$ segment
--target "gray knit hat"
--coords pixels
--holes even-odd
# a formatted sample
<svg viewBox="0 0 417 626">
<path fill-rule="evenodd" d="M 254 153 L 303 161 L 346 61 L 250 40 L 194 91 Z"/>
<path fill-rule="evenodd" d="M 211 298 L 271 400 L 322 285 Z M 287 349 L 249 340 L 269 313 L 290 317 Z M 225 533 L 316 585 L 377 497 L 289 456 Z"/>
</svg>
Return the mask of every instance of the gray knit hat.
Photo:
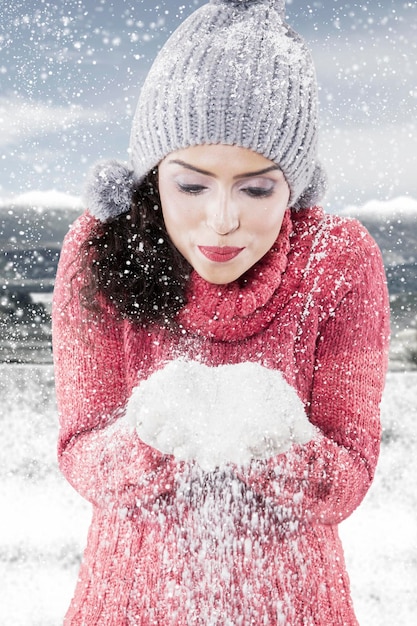
<svg viewBox="0 0 417 626">
<path fill-rule="evenodd" d="M 325 175 L 317 159 L 318 115 L 317 83 L 312 58 L 302 38 L 284 22 L 285 0 L 212 0 L 188 17 L 166 42 L 154 62 L 142 88 L 133 122 L 130 143 L 131 170 L 120 171 L 120 163 L 115 174 L 115 161 L 97 165 L 90 178 L 87 193 L 90 211 L 103 221 L 114 217 L 131 208 L 119 200 L 124 194 L 119 187 L 138 183 L 169 153 L 190 146 L 204 144 L 220 144 L 235 145 L 251 149 L 279 165 L 290 188 L 290 206 L 297 209 L 314 205 L 323 195 L 325 188 Z M 109 189 L 114 191 L 116 203 L 109 201 Z"/>
</svg>

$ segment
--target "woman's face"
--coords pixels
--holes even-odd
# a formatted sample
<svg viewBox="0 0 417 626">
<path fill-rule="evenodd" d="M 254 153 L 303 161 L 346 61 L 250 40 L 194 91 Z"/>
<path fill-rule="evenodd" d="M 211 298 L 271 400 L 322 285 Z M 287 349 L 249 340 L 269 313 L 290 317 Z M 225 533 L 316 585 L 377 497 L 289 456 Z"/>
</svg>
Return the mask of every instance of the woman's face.
<svg viewBox="0 0 417 626">
<path fill-rule="evenodd" d="M 233 281 L 241 276 L 267 253 L 278 236 L 290 195 L 290 191 L 282 172 L 273 162 L 254 152 L 244 148 L 220 144 L 194 146 L 171 153 L 159 164 L 159 186 L 163 215 L 167 231 L 173 243 L 200 276 L 212 284 L 225 284 Z"/>
</svg>

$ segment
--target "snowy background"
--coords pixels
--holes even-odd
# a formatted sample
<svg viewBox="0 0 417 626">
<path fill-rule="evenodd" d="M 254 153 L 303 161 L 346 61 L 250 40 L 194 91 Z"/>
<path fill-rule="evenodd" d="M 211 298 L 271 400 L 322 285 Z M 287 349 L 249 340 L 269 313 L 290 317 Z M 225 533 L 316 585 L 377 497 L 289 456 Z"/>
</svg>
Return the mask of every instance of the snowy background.
<svg viewBox="0 0 417 626">
<path fill-rule="evenodd" d="M 5 198 L 31 189 L 55 190 L 79 196 L 86 172 L 91 163 L 102 157 L 126 159 L 131 120 L 136 105 L 139 88 L 157 50 L 176 26 L 205 0 L 157 0 L 59 0 L 53 3 L 48 0 L 2 0 L 0 4 L 0 193 Z M 287 3 L 287 21 L 306 38 L 313 52 L 320 89 L 322 131 L 320 152 L 330 176 L 330 189 L 327 199 L 327 208 L 338 211 L 347 204 L 362 204 L 371 199 L 383 200 L 407 194 L 417 197 L 417 143 L 416 120 L 417 90 L 416 64 L 417 52 L 417 4 L 414 0 L 317 1 L 293 0 Z"/>
<path fill-rule="evenodd" d="M 58 626 L 73 592 L 91 509 L 59 475 L 56 462 L 57 421 L 51 360 L 49 308 L 57 257 L 65 230 L 81 209 L 80 195 L 86 171 L 93 161 L 106 157 L 126 159 L 130 126 L 141 82 L 158 47 L 181 20 L 203 1 L 187 1 L 181 5 L 171 0 L 63 0 L 53 3 L 46 0 L 2 0 L 0 7 L 0 392 L 1 403 L 0 486 L 0 577 L 1 583 L 0 624 L 7 626 Z M 317 66 L 322 111 L 321 154 L 331 179 L 325 209 L 360 217 L 382 248 L 390 288 L 393 338 L 388 379 L 382 407 L 383 437 L 381 457 L 374 485 L 362 506 L 341 528 L 351 576 L 354 599 L 361 626 L 412 626 L 417 616 L 417 490 L 415 484 L 417 466 L 415 421 L 417 416 L 417 272 L 415 252 L 417 244 L 417 152 L 416 108 L 417 102 L 417 3 L 388 0 L 357 2 L 287 2 L 288 21 L 309 40 Z"/>
<path fill-rule="evenodd" d="M 22 195 L 15 204 L 0 203 L 0 246 L 7 262 L 0 265 L 4 288 L 0 299 L 0 425 L 2 434 L 0 448 L 0 500 L 2 507 L 0 522 L 0 576 L 1 584 L 0 623 L 5 626 L 56 626 L 60 624 L 73 592 L 90 517 L 90 506 L 76 494 L 59 473 L 56 460 L 57 420 L 54 392 L 49 311 L 56 257 L 44 254 L 57 248 L 69 223 L 82 209 L 78 198 L 54 193 L 31 193 Z M 412 626 L 417 614 L 417 492 L 415 480 L 417 473 L 417 433 L 415 426 L 417 415 L 417 277 L 415 251 L 417 247 L 417 200 L 402 197 L 385 202 L 373 201 L 361 207 L 347 206 L 343 213 L 360 216 L 379 243 L 383 254 L 389 283 L 392 318 L 392 341 L 389 372 L 382 407 L 383 438 L 381 456 L 374 484 L 361 507 L 341 526 L 356 609 L 362 626 Z M 21 292 L 26 286 L 30 300 L 23 305 Z"/>
<path fill-rule="evenodd" d="M 0 541 L 0 574 L 1 586 L 0 623 L 4 626 L 57 626 L 61 623 L 75 585 L 81 552 L 85 543 L 90 514 L 89 505 L 78 496 L 58 473 L 55 455 L 57 422 L 53 388 L 53 374 L 51 365 L 1 365 L 0 370 L 0 396 L 2 400 L 2 437 L 0 499 L 2 506 Z M 417 499 L 415 480 L 417 473 L 416 436 L 417 402 L 417 372 L 390 372 L 382 408 L 382 419 L 384 428 L 382 450 L 375 481 L 363 504 L 341 527 L 357 615 L 362 626 L 413 626 L 417 612 L 417 532 L 416 521 Z"/>
</svg>

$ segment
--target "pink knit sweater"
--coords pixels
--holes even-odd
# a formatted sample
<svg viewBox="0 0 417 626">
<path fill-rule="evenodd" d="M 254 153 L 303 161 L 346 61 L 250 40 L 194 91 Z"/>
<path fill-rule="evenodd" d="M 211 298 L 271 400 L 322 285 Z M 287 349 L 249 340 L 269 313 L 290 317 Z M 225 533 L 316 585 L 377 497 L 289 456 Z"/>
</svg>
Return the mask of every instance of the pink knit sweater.
<svg viewBox="0 0 417 626">
<path fill-rule="evenodd" d="M 379 407 L 387 362 L 388 308 L 384 274 L 379 251 L 365 229 L 354 220 L 325 215 L 315 208 L 287 215 L 275 246 L 248 274 L 246 284 L 210 285 L 194 273 L 190 279 L 188 305 L 179 314 L 182 332 L 175 335 L 158 328 L 148 330 L 117 319 L 109 306 L 103 320 L 90 320 L 79 307 L 76 282 L 70 283 L 78 248 L 89 232 L 92 218 L 84 214 L 66 236 L 55 287 L 53 321 L 56 380 L 60 419 L 59 461 L 62 472 L 78 492 L 93 504 L 93 517 L 76 590 L 64 624 L 73 625 L 255 626 L 357 625 L 350 596 L 349 583 L 336 526 L 359 505 L 371 484 L 379 452 L 380 434 Z M 293 444 L 287 452 L 243 467 L 227 466 L 215 472 L 197 471 L 192 462 L 179 462 L 143 443 L 135 432 L 118 426 L 123 422 L 123 409 L 134 387 L 177 356 L 198 360 L 210 366 L 253 361 L 282 372 L 286 381 L 296 389 L 309 418 L 321 434 L 306 444 Z"/>
</svg>

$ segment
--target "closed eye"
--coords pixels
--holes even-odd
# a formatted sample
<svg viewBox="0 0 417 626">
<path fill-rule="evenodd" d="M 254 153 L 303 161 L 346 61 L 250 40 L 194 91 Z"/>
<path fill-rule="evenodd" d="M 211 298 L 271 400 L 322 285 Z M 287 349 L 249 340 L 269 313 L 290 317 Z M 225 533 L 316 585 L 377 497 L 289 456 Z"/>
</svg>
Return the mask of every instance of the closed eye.
<svg viewBox="0 0 417 626">
<path fill-rule="evenodd" d="M 274 191 L 274 187 L 267 188 L 263 187 L 246 187 L 241 190 L 246 193 L 249 196 L 255 198 L 263 198 L 268 197 L 272 195 Z"/>
<path fill-rule="evenodd" d="M 186 193 L 192 195 L 197 195 L 203 192 L 203 191 L 208 188 L 202 185 L 194 184 L 187 184 L 177 183 L 179 189 L 182 193 Z"/>
</svg>

